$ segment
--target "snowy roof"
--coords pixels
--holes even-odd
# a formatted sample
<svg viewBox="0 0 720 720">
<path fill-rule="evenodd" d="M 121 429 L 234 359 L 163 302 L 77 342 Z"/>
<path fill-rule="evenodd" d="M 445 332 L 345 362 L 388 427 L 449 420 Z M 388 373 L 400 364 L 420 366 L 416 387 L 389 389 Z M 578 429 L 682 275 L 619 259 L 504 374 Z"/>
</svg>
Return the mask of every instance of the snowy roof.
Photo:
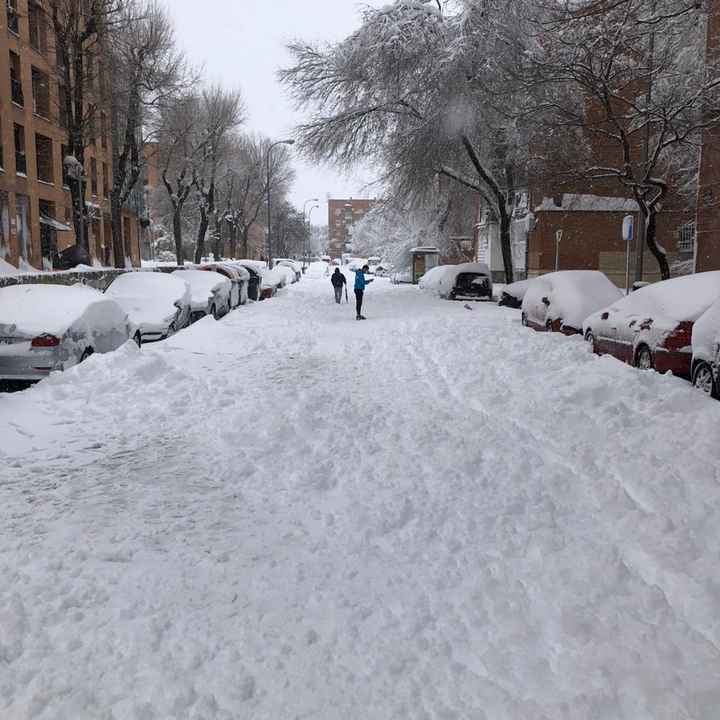
<svg viewBox="0 0 720 720">
<path fill-rule="evenodd" d="M 623 198 L 599 196 L 590 194 L 584 194 L 564 193 L 559 207 L 551 197 L 544 197 L 542 203 L 535 208 L 535 212 L 636 212 L 639 208 L 634 200 Z"/>
<path fill-rule="evenodd" d="M 410 253 L 422 254 L 439 254 L 439 248 L 432 246 L 419 246 L 417 247 L 411 248 Z"/>
</svg>

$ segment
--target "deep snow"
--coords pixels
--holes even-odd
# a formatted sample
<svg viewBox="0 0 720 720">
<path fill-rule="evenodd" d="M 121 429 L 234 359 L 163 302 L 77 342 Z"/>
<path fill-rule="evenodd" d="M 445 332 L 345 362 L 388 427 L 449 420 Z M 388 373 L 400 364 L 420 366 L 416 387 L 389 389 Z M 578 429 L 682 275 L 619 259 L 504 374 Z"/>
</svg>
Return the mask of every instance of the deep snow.
<svg viewBox="0 0 720 720">
<path fill-rule="evenodd" d="M 329 280 L 305 280 L 269 301 L 238 309 L 217 323 L 209 317 L 157 345 L 99 356 L 22 394 L 0 395 L 0 716 L 3 720 L 330 719 L 585 720 L 716 720 L 720 706 L 720 443 L 720 406 L 683 382 L 592 356 L 583 341 L 522 329 L 517 310 L 442 301 L 412 288 L 377 280 L 366 292 L 367 323 L 356 323 L 352 305 L 335 305 Z"/>
</svg>

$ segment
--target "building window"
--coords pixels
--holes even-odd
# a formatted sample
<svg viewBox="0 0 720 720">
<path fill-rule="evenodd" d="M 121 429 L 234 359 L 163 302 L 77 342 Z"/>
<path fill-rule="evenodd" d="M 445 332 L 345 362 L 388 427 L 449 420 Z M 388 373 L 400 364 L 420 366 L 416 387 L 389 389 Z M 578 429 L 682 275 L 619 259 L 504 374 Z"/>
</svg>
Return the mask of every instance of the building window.
<svg viewBox="0 0 720 720">
<path fill-rule="evenodd" d="M 53 202 L 41 199 L 39 202 L 39 212 L 40 232 L 41 252 L 44 268 L 51 269 L 54 256 L 57 252 L 57 237 L 55 204 Z"/>
<path fill-rule="evenodd" d="M 25 137 L 24 126 L 15 123 L 14 128 L 15 162 L 17 174 L 26 175 L 27 171 L 27 164 L 25 148 Z"/>
<path fill-rule="evenodd" d="M 50 104 L 49 79 L 46 74 L 34 67 L 31 72 L 32 76 L 33 110 L 34 113 L 46 119 L 50 119 Z"/>
<path fill-rule="evenodd" d="M 677 246 L 677 252 L 691 253 L 694 251 L 695 243 L 695 221 L 690 221 L 678 229 Z"/>
<path fill-rule="evenodd" d="M 17 0 L 7 0 L 6 5 L 7 21 L 8 29 L 17 36 L 19 33 L 19 16 L 17 6 Z"/>
<path fill-rule="evenodd" d="M 38 180 L 48 183 L 53 183 L 54 179 L 53 166 L 53 144 L 51 138 L 36 133 L 35 138 L 35 143 L 37 167 L 37 176 Z"/>
<path fill-rule="evenodd" d="M 30 223 L 30 207 L 28 195 L 16 194 L 15 198 L 16 218 L 16 235 L 18 246 L 18 254 L 23 260 L 28 261 L 29 257 Z"/>
<path fill-rule="evenodd" d="M 20 59 L 18 55 L 12 51 L 9 52 L 10 64 L 11 96 L 13 102 L 23 107 L 24 99 L 22 85 Z"/>
<path fill-rule="evenodd" d="M 30 44 L 33 49 L 42 54 L 47 53 L 47 32 L 44 12 L 40 6 L 36 3 L 32 1 L 28 3 L 28 19 Z"/>
</svg>

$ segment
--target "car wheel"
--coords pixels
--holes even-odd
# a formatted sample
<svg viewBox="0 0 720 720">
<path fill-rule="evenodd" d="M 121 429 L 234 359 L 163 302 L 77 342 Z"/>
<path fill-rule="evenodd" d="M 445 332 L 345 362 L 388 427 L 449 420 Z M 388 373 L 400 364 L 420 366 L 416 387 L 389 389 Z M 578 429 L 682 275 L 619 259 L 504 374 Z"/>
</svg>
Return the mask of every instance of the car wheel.
<svg viewBox="0 0 720 720">
<path fill-rule="evenodd" d="M 547 332 L 553 332 L 553 325 L 552 321 L 548 320 L 547 320 L 545 324 L 545 328 Z"/>
<path fill-rule="evenodd" d="M 596 351 L 594 333 L 589 329 L 585 334 L 584 340 L 590 345 L 593 352 L 595 353 Z"/>
<path fill-rule="evenodd" d="M 210 315 L 211 315 L 217 320 L 218 318 L 216 306 L 213 304 L 210 309 Z"/>
<path fill-rule="evenodd" d="M 635 366 L 640 369 L 649 370 L 654 369 L 654 364 L 652 354 L 649 347 L 643 344 L 637 351 L 635 361 Z"/>
<path fill-rule="evenodd" d="M 87 347 L 83 352 L 80 358 L 80 363 L 84 362 L 87 358 L 94 354 L 94 351 L 92 347 Z"/>
<path fill-rule="evenodd" d="M 693 385 L 707 395 L 711 397 L 717 398 L 718 394 L 716 384 L 711 366 L 705 362 L 700 362 L 695 369 L 693 376 Z"/>
<path fill-rule="evenodd" d="M 521 315 L 521 324 L 526 327 L 528 327 L 528 322 L 526 314 L 523 312 Z"/>
<path fill-rule="evenodd" d="M 133 340 L 139 348 L 142 344 L 142 339 L 141 334 L 138 330 L 133 337 Z"/>
</svg>

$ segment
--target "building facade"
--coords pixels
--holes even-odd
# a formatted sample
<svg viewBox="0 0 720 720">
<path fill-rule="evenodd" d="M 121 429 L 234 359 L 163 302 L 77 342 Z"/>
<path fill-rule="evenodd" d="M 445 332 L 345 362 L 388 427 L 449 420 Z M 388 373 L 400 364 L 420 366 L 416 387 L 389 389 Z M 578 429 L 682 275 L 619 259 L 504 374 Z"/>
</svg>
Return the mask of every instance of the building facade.
<svg viewBox="0 0 720 720">
<path fill-rule="evenodd" d="M 63 161 L 66 155 L 67 132 L 60 99 L 61 77 L 50 20 L 41 3 L 33 0 L 7 0 L 0 9 L 0 258 L 19 268 L 52 269 L 55 254 L 76 243 L 72 220 L 72 204 Z M 85 156 L 86 204 L 89 218 L 87 244 L 93 263 L 105 265 L 125 265 L 125 258 L 113 252 L 109 198 L 112 176 L 112 154 L 108 95 L 102 63 L 97 57 L 89 57 L 91 85 L 88 95 L 97 108 Z M 139 246 L 140 226 L 135 211 L 123 210 L 123 234 L 130 262 L 140 264 Z"/>
<path fill-rule="evenodd" d="M 347 199 L 328 199 L 328 229 L 329 233 L 328 248 L 329 254 L 334 258 L 340 258 L 344 252 L 352 252 L 352 240 L 353 226 L 363 218 L 376 203 L 375 199 L 364 199 L 351 198 Z"/>
</svg>

